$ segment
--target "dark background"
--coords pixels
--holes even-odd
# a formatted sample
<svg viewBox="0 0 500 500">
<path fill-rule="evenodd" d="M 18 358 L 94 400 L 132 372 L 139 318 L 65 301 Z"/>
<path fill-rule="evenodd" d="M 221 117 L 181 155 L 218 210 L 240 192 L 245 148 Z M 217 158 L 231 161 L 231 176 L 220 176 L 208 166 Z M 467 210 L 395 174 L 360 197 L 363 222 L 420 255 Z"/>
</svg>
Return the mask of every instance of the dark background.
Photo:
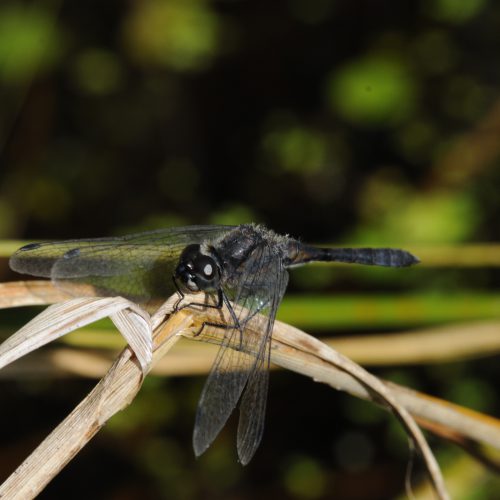
<svg viewBox="0 0 500 500">
<path fill-rule="evenodd" d="M 418 247 L 458 246 L 499 240 L 500 75 L 500 4 L 492 0 L 351 1 L 327 0 L 248 1 L 158 0 L 129 1 L 63 0 L 27 2 L 4 0 L 0 7 L 0 238 L 29 240 L 104 236 L 185 224 L 262 222 L 277 231 L 312 242 Z M 50 485 L 41 498 L 295 498 L 380 499 L 403 495 L 408 443 L 396 423 L 382 411 L 292 373 L 272 373 L 265 437 L 255 459 L 244 469 L 236 463 L 234 447 L 235 420 L 202 459 L 195 460 L 191 448 L 191 429 L 202 378 L 150 378 L 133 406 L 116 418 Z M 2 417 L 0 471 L 4 478 L 92 387 L 95 381 L 7 379 L 1 383 Z M 428 268 L 424 263 L 419 270 L 393 276 L 361 270 L 297 274 L 291 281 L 290 294 L 315 290 L 319 293 L 418 293 L 435 298 L 436 311 L 447 294 L 494 294 L 499 274 L 492 268 Z M 376 373 L 493 414 L 499 411 L 496 358 L 408 368 L 375 369 Z M 457 498 L 493 498 L 499 482 L 472 467 L 455 448 L 432 442 L 447 473 L 455 480 L 466 470 L 476 471 Z M 25 310 L 1 313 L 6 335 L 29 316 Z M 355 325 L 325 329 L 330 335 L 375 331 Z M 0 277 L 14 279 L 5 259 L 0 261 Z"/>
</svg>

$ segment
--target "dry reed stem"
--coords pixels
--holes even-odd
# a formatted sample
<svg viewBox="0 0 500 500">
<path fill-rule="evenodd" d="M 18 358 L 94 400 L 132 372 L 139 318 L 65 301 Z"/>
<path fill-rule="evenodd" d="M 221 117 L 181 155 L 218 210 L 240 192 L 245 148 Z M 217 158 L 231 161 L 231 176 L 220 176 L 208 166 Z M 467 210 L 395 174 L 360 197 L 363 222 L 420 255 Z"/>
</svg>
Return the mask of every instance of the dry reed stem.
<svg viewBox="0 0 500 500">
<path fill-rule="evenodd" d="M 359 364 L 367 366 L 413 365 L 456 361 L 494 355 L 500 353 L 500 321 L 483 321 L 397 333 L 343 337 L 322 337 L 321 341 Z M 55 377 L 76 376 L 102 378 L 116 354 L 124 345 L 111 329 L 82 328 L 63 340 L 65 346 L 32 353 L 28 362 L 21 360 L 14 365 L 9 365 L 0 371 L 0 378 L 18 377 L 41 375 Z M 195 343 L 182 339 L 166 359 L 159 360 L 152 373 L 161 376 L 206 374 L 212 365 L 216 350 L 215 346 L 205 343 Z"/>
<path fill-rule="evenodd" d="M 392 390 L 398 392 L 398 397 L 413 414 L 431 422 L 435 421 L 450 427 L 454 432 L 458 432 L 464 436 L 500 449 L 500 426 L 498 420 L 462 407 L 391 383 Z M 11 307 L 17 305 L 38 304 L 44 294 L 47 298 L 45 302 L 50 302 L 57 294 L 50 282 L 44 281 L 18 282 L 0 284 L 0 307 Z M 65 369 L 86 376 L 98 376 L 106 362 L 106 358 L 97 354 L 72 352 L 67 349 L 51 355 L 45 351 L 37 355 L 55 363 Z M 206 373 L 211 365 L 211 356 L 215 354 L 214 346 L 206 345 L 195 345 L 176 362 L 177 366 L 167 368 L 168 361 L 164 360 L 158 364 L 160 368 L 159 373 L 178 374 Z M 343 378 L 342 384 L 346 391 L 359 397 L 369 398 L 366 390 L 347 375 L 340 372 L 335 376 Z M 496 324 L 488 324 L 487 337 L 479 342 L 488 345 L 492 342 L 491 333 Z M 393 335 L 381 338 L 383 345 L 400 337 L 402 342 L 403 335 L 393 337 Z M 450 331 L 446 332 L 443 341 L 455 343 Z M 88 362 L 90 366 L 89 371 L 78 371 L 78 367 Z M 349 351 L 349 344 L 346 340 L 341 346 Z M 10 367 L 13 372 L 18 371 L 17 364 Z M 210 356 L 206 354 L 207 348 L 213 348 Z M 464 331 L 459 333 L 462 339 L 466 331 L 464 326 Z M 432 342 L 432 337 L 427 337 L 426 342 Z M 69 361 L 64 358 L 72 353 Z M 276 321 L 276 329 L 282 323 Z M 92 361 L 97 364 L 97 368 L 92 366 Z M 364 344 L 365 340 L 360 338 L 360 343 Z M 37 295 L 31 295 L 34 289 Z M 473 339 L 469 332 L 468 339 Z M 191 362 L 194 356 L 196 363 Z M 200 354 L 192 354 L 195 350 Z"/>
<path fill-rule="evenodd" d="M 136 357 L 131 356 L 132 350 L 127 348 L 102 380 L 77 408 L 32 454 L 5 482 L 0 488 L 0 494 L 12 498 L 29 498 L 41 491 L 58 472 L 95 434 L 110 417 L 130 403 L 137 392 L 145 374 L 144 369 L 149 370 L 149 365 L 138 367 Z M 277 330 L 277 338 L 272 345 L 272 360 L 278 352 L 278 361 L 286 359 L 289 352 L 283 357 L 283 352 L 292 347 L 296 349 L 292 359 L 304 366 L 318 366 L 318 361 L 335 366 L 348 373 L 366 387 L 376 401 L 383 401 L 400 419 L 411 436 L 422 455 L 438 498 L 443 499 L 449 498 L 437 463 L 420 430 L 413 419 L 382 382 L 317 340 L 297 330 Z M 181 310 L 170 316 L 166 323 L 162 323 L 176 299 L 175 295 L 150 319 L 154 330 L 155 359 L 159 359 L 173 345 L 178 333 L 187 334 L 198 331 L 203 321 L 216 321 L 225 313 L 211 309 L 202 310 L 197 314 L 193 311 Z M 133 318 L 139 317 L 133 306 L 119 311 L 124 317 L 122 322 L 114 322 L 122 329 L 129 329 Z M 74 299 L 68 302 L 72 322 L 76 308 L 78 315 L 82 300 L 86 308 L 90 299 Z M 101 302 L 106 312 L 109 307 L 109 299 L 95 299 L 96 310 Z M 49 307 L 49 315 L 43 313 L 39 316 L 52 318 L 53 311 L 59 311 L 62 305 Z M 217 334 L 211 336 L 210 341 L 219 343 L 224 337 L 222 330 L 219 339 Z M 58 321 L 66 327 L 68 322 L 62 313 Z M 260 335 L 260 333 L 247 329 L 245 335 Z M 289 345 L 282 349 L 283 339 Z M 184 297 L 189 302 L 197 297 Z M 117 298 L 121 308 L 123 299 Z M 306 367 L 302 373 L 308 373 Z M 163 333 L 168 327 L 168 334 Z M 36 319 L 29 323 L 36 323 Z"/>
<path fill-rule="evenodd" d="M 66 300 L 72 297 L 60 290 L 47 280 L 30 280 L 28 281 L 20 281 L 0 283 L 0 309 L 7 308 L 25 306 L 48 305 Z"/>
<path fill-rule="evenodd" d="M 444 426 L 451 432 L 460 434 L 465 439 L 471 439 L 480 443 L 500 450 L 500 421 L 495 418 L 390 382 L 383 382 L 390 386 L 400 402 L 419 421 L 420 425 L 434 432 L 433 423 Z M 100 378 L 105 374 L 114 358 L 111 352 L 76 351 L 68 348 L 59 348 L 54 350 L 46 349 L 32 353 L 28 359 L 22 358 L 0 371 L 0 378 L 18 378 L 22 376 L 34 377 L 49 376 L 77 376 L 93 378 Z M 190 348 L 186 345 L 189 341 L 180 341 L 168 357 L 158 360 L 150 372 L 156 375 L 199 375 L 208 373 L 216 353 L 217 346 L 203 343 L 196 343 Z M 343 390 L 359 398 L 371 399 L 370 395 L 362 385 L 358 383 L 350 376 L 338 370 L 334 377 Z M 289 369 L 300 372 L 300 366 L 295 366 L 285 365 Z M 318 373 L 310 376 L 317 377 L 318 381 L 323 381 Z"/>
<path fill-rule="evenodd" d="M 339 385 L 336 375 L 340 372 L 347 374 L 364 389 L 368 398 L 392 411 L 401 422 L 412 439 L 417 449 L 421 454 L 427 469 L 429 477 L 438 498 L 443 499 L 449 498 L 439 466 L 420 429 L 411 415 L 399 402 L 396 395 L 380 380 L 346 357 L 332 349 L 317 339 L 291 326 L 277 321 L 273 330 L 271 349 L 271 361 L 281 366 L 311 377 L 315 380 L 325 382 L 338 390 L 346 390 Z M 225 310 L 205 309 L 201 321 L 228 323 L 232 320 Z M 224 331 L 215 331 L 211 330 L 210 337 L 205 336 L 204 340 L 220 344 L 224 337 Z M 260 335 L 260 332 L 252 331 L 252 324 L 245 326 L 245 335 Z M 196 297 L 185 296 L 184 301 L 189 304 L 196 301 Z M 240 317 L 237 306 L 233 305 L 237 317 Z M 200 318 L 195 318 L 195 324 L 201 325 Z"/>
<path fill-rule="evenodd" d="M 361 364 L 386 366 L 392 364 L 397 365 L 453 361 L 500 353 L 500 320 L 486 320 L 414 330 L 408 332 L 348 337 L 322 338 L 323 342 Z M 46 305 L 73 298 L 60 291 L 47 280 L 0 283 L 0 308 L 34 305 Z M 183 356 L 177 361 L 175 353 L 169 363 L 160 363 L 155 371 L 159 374 L 192 374 L 205 373 L 211 365 L 211 357 L 202 346 L 182 347 L 177 351 Z M 87 346 L 94 348 L 97 344 L 92 338 L 102 337 L 102 333 L 92 330 L 73 335 L 73 341 L 80 346 Z M 97 363 L 103 357 L 96 354 Z M 96 376 L 101 376 L 105 372 L 100 373 L 95 370 Z"/>
<path fill-rule="evenodd" d="M 140 385 L 143 373 L 127 347 L 105 377 L 75 410 L 37 449 L 0 488 L 0 493 L 11 494 L 22 491 L 23 496 L 8 498 L 25 498 L 42 489 L 47 483 L 78 451 L 99 429 L 107 419 L 127 405 L 135 395 Z M 316 380 L 328 383 L 334 387 L 371 399 L 380 404 L 381 399 L 396 413 L 416 439 L 424 456 L 439 498 L 448 498 L 438 466 L 417 426 L 405 409 L 400 406 L 399 389 L 394 391 L 343 356 L 330 349 L 319 341 L 289 326 L 277 323 L 275 331 L 272 352 L 272 361 L 310 376 Z M 162 325 L 162 314 L 156 316 L 154 323 L 156 337 L 168 330 L 167 343 L 154 343 L 162 347 L 154 352 L 153 362 L 157 361 L 172 345 L 180 332 L 188 333 L 208 317 L 205 310 L 202 318 L 182 310 L 174 314 L 166 324 Z M 346 376 L 349 384 L 344 384 Z M 166 312 L 171 303 L 166 306 Z"/>
<path fill-rule="evenodd" d="M 96 386 L 71 413 L 32 453 L 0 487 L 0 497 L 8 499 L 33 499 L 87 443 L 114 414 L 128 406 L 140 388 L 144 373 L 131 349 L 126 347 L 104 377 Z M 157 358 L 163 356 L 179 338 L 178 334 L 192 323 L 192 316 L 187 312 L 183 311 L 172 317 L 172 321 L 162 324 L 156 321 L 155 339 L 161 339 L 161 345 L 154 351 Z"/>
</svg>

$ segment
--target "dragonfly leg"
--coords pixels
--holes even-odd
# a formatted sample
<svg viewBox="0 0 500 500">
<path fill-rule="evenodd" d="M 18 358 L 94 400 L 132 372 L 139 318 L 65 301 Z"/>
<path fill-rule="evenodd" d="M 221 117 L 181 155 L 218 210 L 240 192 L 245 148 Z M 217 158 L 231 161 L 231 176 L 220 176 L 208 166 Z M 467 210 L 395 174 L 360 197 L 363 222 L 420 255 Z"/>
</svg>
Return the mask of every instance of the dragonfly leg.
<svg viewBox="0 0 500 500">
<path fill-rule="evenodd" d="M 177 302 L 176 302 L 174 306 L 174 310 L 177 311 L 179 310 L 179 306 L 183 299 L 185 295 L 184 294 L 180 288 L 175 277 L 175 275 L 172 275 L 172 280 L 175 288 L 179 296 L 179 298 Z"/>
<path fill-rule="evenodd" d="M 196 306 L 206 308 L 222 309 L 224 302 L 223 297 L 223 293 L 220 288 L 217 292 L 217 304 L 212 304 L 197 302 L 190 302 L 181 306 L 180 305 L 185 296 L 178 284 L 175 276 L 172 277 L 176 290 L 180 297 L 176 303 L 174 307 L 175 311 L 178 311 L 185 308 Z"/>
<path fill-rule="evenodd" d="M 225 330 L 231 329 L 234 328 L 234 325 L 230 325 L 221 323 L 219 323 L 204 321 L 198 331 L 194 334 L 193 333 L 193 337 L 196 337 L 200 335 L 205 327 L 210 327 L 219 328 Z"/>
<path fill-rule="evenodd" d="M 199 330 L 194 335 L 195 337 L 201 334 L 203 330 L 206 326 L 209 326 L 226 330 L 235 329 L 239 332 L 239 343 L 238 350 L 242 350 L 243 342 L 243 329 L 238 319 L 230 302 L 227 298 L 221 288 L 217 292 L 218 297 L 218 301 L 216 305 L 200 304 L 190 304 L 193 305 L 197 305 L 214 308 L 221 309 L 225 303 L 230 315 L 233 322 L 232 324 L 226 323 L 220 323 L 205 321 L 202 324 Z"/>
<path fill-rule="evenodd" d="M 178 284 L 175 276 L 172 277 L 174 285 L 180 297 L 175 305 L 174 309 L 178 311 L 184 308 L 196 306 L 206 308 L 212 308 L 221 310 L 225 303 L 233 321 L 233 324 L 218 323 L 205 321 L 202 324 L 200 328 L 193 336 L 196 337 L 200 335 L 206 326 L 228 330 L 229 329 L 237 329 L 239 333 L 239 350 L 242 350 L 243 340 L 243 330 L 230 302 L 229 301 L 221 288 L 217 290 L 217 304 L 212 304 L 193 302 L 179 306 L 185 296 Z"/>
<path fill-rule="evenodd" d="M 235 347 L 236 350 L 241 351 L 243 348 L 243 331 L 237 327 L 237 325 L 226 324 L 220 323 L 210 322 L 204 321 L 200 328 L 192 337 L 196 337 L 200 335 L 205 327 L 209 327 L 218 328 L 224 330 L 229 330 L 234 329 L 238 330 L 239 338 L 239 344 L 237 348 Z"/>
<path fill-rule="evenodd" d="M 243 338 L 243 329 L 238 319 L 230 302 L 227 297 L 222 291 L 222 289 L 219 289 L 220 294 L 220 298 L 224 301 L 234 322 L 233 328 L 237 328 L 237 329 L 239 333 L 239 350 L 242 350 Z"/>
</svg>

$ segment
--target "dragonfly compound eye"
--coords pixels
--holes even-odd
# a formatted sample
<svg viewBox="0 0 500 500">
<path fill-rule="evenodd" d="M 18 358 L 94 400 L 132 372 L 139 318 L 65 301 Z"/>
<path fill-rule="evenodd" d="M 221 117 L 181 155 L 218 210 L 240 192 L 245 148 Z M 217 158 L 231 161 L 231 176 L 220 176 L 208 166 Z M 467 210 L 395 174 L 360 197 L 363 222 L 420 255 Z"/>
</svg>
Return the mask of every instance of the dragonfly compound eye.
<svg viewBox="0 0 500 500">
<path fill-rule="evenodd" d="M 199 289 L 205 291 L 217 289 L 219 284 L 219 272 L 216 263 L 212 257 L 201 254 L 194 260 L 194 266 L 193 273 L 195 276 L 195 281 Z"/>
<path fill-rule="evenodd" d="M 178 265 L 175 272 L 175 276 L 192 292 L 203 291 L 210 291 L 218 289 L 220 273 L 215 260 L 210 256 L 201 253 L 200 245 L 194 244 L 186 247 L 180 257 Z"/>
</svg>

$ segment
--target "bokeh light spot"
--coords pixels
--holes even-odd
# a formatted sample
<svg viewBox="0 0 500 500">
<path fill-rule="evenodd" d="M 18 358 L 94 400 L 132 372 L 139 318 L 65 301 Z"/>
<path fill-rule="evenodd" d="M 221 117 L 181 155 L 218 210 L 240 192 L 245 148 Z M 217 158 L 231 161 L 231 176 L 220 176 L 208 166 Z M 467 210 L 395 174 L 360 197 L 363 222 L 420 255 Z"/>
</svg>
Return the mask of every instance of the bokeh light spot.
<svg viewBox="0 0 500 500">
<path fill-rule="evenodd" d="M 75 83 L 84 93 L 100 95 L 110 94 L 118 89 L 123 79 L 122 68 L 114 53 L 100 49 L 88 49 L 77 56 L 73 66 L 73 74 Z"/>
<path fill-rule="evenodd" d="M 124 40 L 129 51 L 136 60 L 155 66 L 166 66 L 179 71 L 199 70 L 205 68 L 211 61 L 217 52 L 219 37 L 219 23 L 217 17 L 203 1 L 197 0 L 183 1 L 148 0 L 137 3 L 124 23 Z"/>
<path fill-rule="evenodd" d="M 374 56 L 351 63 L 337 71 L 330 77 L 327 89 L 329 103 L 333 111 L 349 121 L 357 124 L 368 125 L 392 125 L 409 115 L 415 104 L 416 94 L 415 81 L 410 78 L 404 64 L 396 60 L 382 57 Z"/>
<path fill-rule="evenodd" d="M 0 10 L 0 79 L 12 84 L 30 80 L 35 72 L 44 71 L 53 64 L 59 54 L 62 43 L 54 22 L 49 13 L 38 7 L 24 7 L 19 5 L 15 6 L 3 6 Z"/>
<path fill-rule="evenodd" d="M 302 456 L 298 456 L 292 460 L 285 474 L 284 480 L 285 486 L 290 493 L 296 497 L 301 498 L 308 498 L 310 499 L 317 498 L 323 495 L 326 487 L 327 479 L 324 471 L 319 463 L 308 457 Z"/>
<path fill-rule="evenodd" d="M 255 213 L 248 207 L 244 205 L 235 203 L 227 205 L 219 210 L 214 212 L 209 221 L 214 224 L 235 225 L 254 222 L 259 220 Z"/>
<path fill-rule="evenodd" d="M 263 140 L 263 146 L 265 151 L 282 170 L 291 172 L 307 174 L 321 170 L 324 167 L 327 155 L 327 145 L 323 135 L 311 129 L 297 125 L 292 125 L 279 128 L 268 133 Z"/>
<path fill-rule="evenodd" d="M 487 1 L 484 0 L 428 0 L 426 7 L 426 11 L 434 18 L 439 20 L 451 22 L 457 24 L 467 22 L 481 11 Z"/>
</svg>

